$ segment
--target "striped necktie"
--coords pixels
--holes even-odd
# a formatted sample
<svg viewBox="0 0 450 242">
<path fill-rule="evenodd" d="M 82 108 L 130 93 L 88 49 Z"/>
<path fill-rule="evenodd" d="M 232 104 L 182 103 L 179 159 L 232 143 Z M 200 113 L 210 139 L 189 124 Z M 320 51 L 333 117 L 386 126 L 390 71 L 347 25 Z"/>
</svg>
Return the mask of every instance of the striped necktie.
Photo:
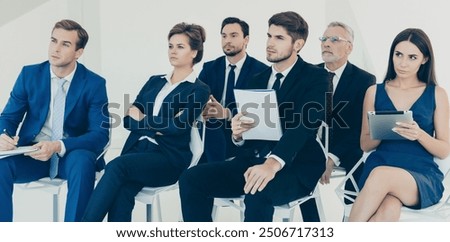
<svg viewBox="0 0 450 242">
<path fill-rule="evenodd" d="M 60 140 L 63 136 L 63 128 L 64 118 L 65 104 L 66 94 L 64 88 L 64 84 L 68 81 L 64 79 L 58 79 L 58 88 L 55 95 L 53 102 L 52 125 L 52 135 L 51 140 L 53 141 Z M 51 179 L 55 178 L 58 172 L 58 166 L 59 158 L 55 152 L 51 158 L 50 162 L 50 166 L 49 175 Z"/>
</svg>

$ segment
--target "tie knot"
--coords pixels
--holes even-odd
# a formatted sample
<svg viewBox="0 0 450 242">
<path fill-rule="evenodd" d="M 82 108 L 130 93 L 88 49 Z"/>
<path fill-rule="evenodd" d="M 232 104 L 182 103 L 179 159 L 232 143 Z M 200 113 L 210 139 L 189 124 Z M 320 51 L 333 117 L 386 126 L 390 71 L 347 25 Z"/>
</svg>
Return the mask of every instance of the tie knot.
<svg viewBox="0 0 450 242">
<path fill-rule="evenodd" d="M 334 77 L 335 73 L 333 72 L 328 72 L 328 76 L 331 81 Z"/>
<path fill-rule="evenodd" d="M 282 73 L 278 73 L 274 76 L 276 76 L 276 79 L 280 79 L 283 78 L 284 75 Z"/>
<path fill-rule="evenodd" d="M 64 84 L 68 81 L 62 78 L 60 79 L 58 79 L 58 87 L 63 87 L 64 85 Z"/>
<path fill-rule="evenodd" d="M 231 69 L 232 72 L 236 67 L 236 65 L 230 64 L 229 63 L 229 66 Z"/>
<path fill-rule="evenodd" d="M 273 84 L 272 89 L 275 89 L 273 90 L 278 91 L 280 89 L 281 83 L 281 79 L 283 76 L 283 74 L 279 73 L 278 72 L 275 76 L 276 78 L 274 83 Z"/>
</svg>

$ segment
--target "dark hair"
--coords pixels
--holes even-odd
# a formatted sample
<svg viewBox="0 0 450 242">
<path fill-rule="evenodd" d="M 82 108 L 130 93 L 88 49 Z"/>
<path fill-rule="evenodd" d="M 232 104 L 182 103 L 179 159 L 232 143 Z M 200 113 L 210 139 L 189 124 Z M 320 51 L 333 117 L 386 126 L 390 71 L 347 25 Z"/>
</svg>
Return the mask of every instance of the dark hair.
<svg viewBox="0 0 450 242">
<path fill-rule="evenodd" d="M 168 38 L 169 39 L 174 35 L 178 34 L 182 34 L 186 35 L 189 39 L 189 44 L 192 50 L 197 50 L 197 54 L 195 58 L 193 60 L 193 64 L 195 64 L 201 61 L 203 56 L 204 49 L 203 44 L 205 42 L 206 36 L 204 28 L 202 26 L 194 24 L 188 24 L 184 22 L 177 24 L 169 31 Z"/>
<path fill-rule="evenodd" d="M 386 82 L 395 78 L 397 74 L 394 69 L 393 58 L 395 48 L 399 43 L 404 41 L 408 41 L 415 45 L 420 51 L 424 56 L 424 58 L 428 58 L 427 62 L 421 65 L 417 73 L 419 81 L 432 85 L 437 85 L 434 63 L 434 56 L 432 47 L 431 42 L 429 38 L 423 30 L 415 28 L 408 28 L 399 33 L 395 38 L 392 43 L 390 50 L 389 56 L 388 67 L 386 75 L 383 82 Z"/>
<path fill-rule="evenodd" d="M 82 48 L 84 49 L 88 41 L 89 37 L 87 32 L 81 25 L 76 22 L 72 20 L 66 19 L 60 21 L 55 24 L 52 30 L 52 34 L 55 29 L 63 29 L 69 31 L 77 31 L 79 41 L 76 44 L 76 50 Z"/>
<path fill-rule="evenodd" d="M 272 16 L 268 21 L 269 27 L 273 24 L 279 26 L 284 27 L 288 33 L 288 35 L 292 37 L 294 43 L 297 39 L 302 39 L 306 42 L 308 35 L 308 24 L 300 15 L 295 12 L 288 11 L 284 12 L 278 13 Z"/>
<path fill-rule="evenodd" d="M 234 17 L 228 17 L 223 20 L 221 27 L 221 32 L 225 26 L 229 24 L 233 24 L 235 23 L 239 24 L 243 33 L 243 36 L 244 38 L 248 36 L 249 34 L 249 25 L 244 21 L 238 18 Z"/>
</svg>

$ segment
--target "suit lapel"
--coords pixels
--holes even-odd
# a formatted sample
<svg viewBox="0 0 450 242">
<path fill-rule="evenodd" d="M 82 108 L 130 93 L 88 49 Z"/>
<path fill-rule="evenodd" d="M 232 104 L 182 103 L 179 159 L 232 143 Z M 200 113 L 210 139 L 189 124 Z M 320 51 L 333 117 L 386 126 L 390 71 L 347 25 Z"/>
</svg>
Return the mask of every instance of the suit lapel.
<svg viewBox="0 0 450 242">
<path fill-rule="evenodd" d="M 338 85 L 333 96 L 333 101 L 337 101 L 343 99 L 341 98 L 346 95 L 344 94 L 348 92 L 352 89 L 351 87 L 353 86 L 352 83 L 355 80 L 352 80 L 351 76 L 353 71 L 352 64 L 348 62 L 346 67 L 343 72 L 341 77 L 340 77 Z"/>
<path fill-rule="evenodd" d="M 41 112 L 40 116 L 40 120 L 41 120 L 43 124 L 47 118 L 50 109 L 51 95 L 51 85 L 50 70 L 50 66 L 48 62 L 43 69 L 42 72 L 42 83 L 39 83 L 45 86 L 43 88 L 44 93 L 43 94 L 44 99 L 43 97 L 44 102 L 42 103 L 44 108 L 43 112 Z"/>
<path fill-rule="evenodd" d="M 147 88 L 146 93 L 144 97 L 144 100 L 139 100 L 144 103 L 144 109 L 146 113 L 146 115 L 153 115 L 154 105 L 148 105 L 148 103 L 155 103 L 157 95 L 167 82 L 167 81 L 169 77 L 167 76 L 161 76 L 155 78 L 151 80 Z M 162 106 L 158 113 L 160 113 L 163 108 Z M 164 101 L 163 104 L 161 105 L 164 105 Z"/>
<path fill-rule="evenodd" d="M 67 117 L 74 108 L 86 84 L 86 76 L 85 78 L 86 71 L 84 66 L 78 63 L 77 69 L 75 73 L 71 83 L 70 82 L 70 87 L 66 97 L 65 110 L 64 121 Z"/>
<path fill-rule="evenodd" d="M 243 87 L 245 83 L 244 81 L 246 80 L 248 75 L 250 71 L 250 68 L 252 60 L 251 60 L 250 56 L 247 55 L 246 59 L 243 65 L 238 78 L 236 82 L 236 83 L 235 87 L 238 88 L 243 88 Z"/>
<path fill-rule="evenodd" d="M 258 77 L 254 78 L 251 79 L 251 83 L 249 83 L 248 88 L 251 89 L 268 89 L 268 82 L 270 78 L 272 72 L 272 68 L 270 67 L 258 75 Z"/>
<path fill-rule="evenodd" d="M 277 98 L 279 103 L 283 102 L 287 94 L 290 90 L 292 90 L 294 85 L 298 85 L 298 83 L 295 83 L 303 80 L 300 75 L 301 70 L 304 62 L 303 61 L 299 56 L 298 60 L 285 78 L 280 88 L 277 93 Z"/>
<path fill-rule="evenodd" d="M 217 64 L 219 65 L 214 69 L 218 70 L 214 73 L 216 73 L 215 80 L 217 87 L 217 96 L 214 97 L 219 101 L 223 99 L 222 98 L 224 90 L 225 76 L 225 72 L 226 68 L 225 63 L 225 56 L 224 56 L 222 57 L 221 57 Z"/>
</svg>

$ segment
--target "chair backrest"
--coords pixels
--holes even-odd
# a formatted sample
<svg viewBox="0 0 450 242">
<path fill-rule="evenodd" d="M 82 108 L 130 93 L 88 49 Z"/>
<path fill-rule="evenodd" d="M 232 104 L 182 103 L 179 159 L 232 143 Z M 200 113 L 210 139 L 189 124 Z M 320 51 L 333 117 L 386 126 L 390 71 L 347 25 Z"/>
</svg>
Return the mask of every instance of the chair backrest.
<svg viewBox="0 0 450 242">
<path fill-rule="evenodd" d="M 317 132 L 316 139 L 321 145 L 324 152 L 326 156 L 328 155 L 329 145 L 329 127 L 323 120 Z"/>
<path fill-rule="evenodd" d="M 205 129 L 203 120 L 199 120 L 197 119 L 194 123 L 191 129 L 190 140 L 190 144 L 189 142 L 191 153 L 192 151 L 192 157 L 191 162 L 189 168 L 194 166 L 198 163 L 200 159 L 204 149 L 204 145 Z M 201 136 L 200 134 L 201 131 Z"/>
</svg>

